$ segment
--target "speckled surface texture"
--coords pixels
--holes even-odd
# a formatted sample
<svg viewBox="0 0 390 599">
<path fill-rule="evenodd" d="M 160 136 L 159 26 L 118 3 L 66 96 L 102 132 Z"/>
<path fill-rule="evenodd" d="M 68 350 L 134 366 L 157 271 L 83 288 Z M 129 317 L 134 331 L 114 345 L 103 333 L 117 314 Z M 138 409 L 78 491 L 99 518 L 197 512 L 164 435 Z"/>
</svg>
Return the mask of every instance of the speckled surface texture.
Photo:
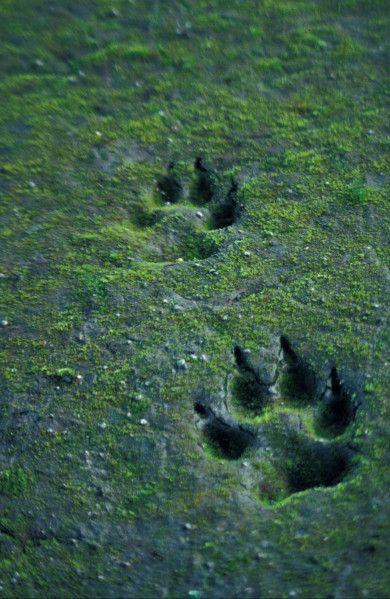
<svg viewBox="0 0 390 599">
<path fill-rule="evenodd" d="M 230 0 L 84 0 L 1 0 L 0 7 L 1 70 L 0 153 L 0 588 L 4 597 L 256 597 L 385 598 L 390 596 L 389 297 L 389 82 L 385 72 L 389 57 L 389 5 L 383 0 Z"/>
</svg>

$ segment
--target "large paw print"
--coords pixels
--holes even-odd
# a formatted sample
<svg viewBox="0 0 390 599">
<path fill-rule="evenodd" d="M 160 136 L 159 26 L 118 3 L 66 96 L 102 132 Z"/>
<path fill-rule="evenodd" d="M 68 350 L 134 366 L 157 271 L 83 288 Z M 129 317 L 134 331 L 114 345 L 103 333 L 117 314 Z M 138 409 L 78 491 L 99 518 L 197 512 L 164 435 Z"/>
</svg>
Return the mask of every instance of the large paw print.
<svg viewBox="0 0 390 599">
<path fill-rule="evenodd" d="M 238 346 L 234 348 L 236 370 L 227 381 L 225 396 L 221 399 L 202 396 L 195 402 L 194 407 L 206 445 L 214 456 L 231 461 L 240 460 L 243 485 L 264 501 L 271 502 L 285 499 L 292 494 L 314 487 L 337 485 L 350 470 L 354 454 L 348 432 L 358 406 L 339 378 L 336 367 L 331 368 L 327 381 L 319 381 L 315 373 L 295 352 L 287 338 L 282 336 L 267 348 L 263 348 L 257 356 Z"/>
</svg>

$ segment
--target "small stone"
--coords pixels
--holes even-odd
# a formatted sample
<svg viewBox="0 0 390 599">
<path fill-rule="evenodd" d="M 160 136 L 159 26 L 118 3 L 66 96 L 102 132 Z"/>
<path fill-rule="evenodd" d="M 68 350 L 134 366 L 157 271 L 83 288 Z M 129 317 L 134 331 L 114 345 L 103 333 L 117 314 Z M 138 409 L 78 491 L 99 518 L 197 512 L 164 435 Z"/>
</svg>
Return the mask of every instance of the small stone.
<svg viewBox="0 0 390 599">
<path fill-rule="evenodd" d="M 83 376 L 81 374 L 77 374 L 76 376 L 76 380 L 79 382 L 81 382 L 83 380 Z"/>
<path fill-rule="evenodd" d="M 192 524 L 187 522 L 187 523 L 184 524 L 184 528 L 187 530 L 192 530 L 193 528 Z"/>
<path fill-rule="evenodd" d="M 131 412 L 127 412 L 126 415 L 129 419 L 130 418 L 132 417 L 132 413 Z"/>
<path fill-rule="evenodd" d="M 102 136 L 102 132 L 100 131 L 95 131 L 95 133 L 97 137 L 101 137 Z"/>
<path fill-rule="evenodd" d="M 140 420 L 140 424 L 143 426 L 147 426 L 149 424 L 147 420 L 143 418 Z"/>
<path fill-rule="evenodd" d="M 4 327 L 8 326 L 9 323 L 8 320 L 4 319 L 0 321 L 1 326 Z"/>
<path fill-rule="evenodd" d="M 251 253 L 250 251 L 244 251 L 244 256 L 248 257 L 252 254 Z"/>
<path fill-rule="evenodd" d="M 203 218 L 204 215 L 203 212 L 199 211 L 197 211 L 196 214 L 197 217 L 202 218 Z"/>
<path fill-rule="evenodd" d="M 103 422 L 99 424 L 99 428 L 103 430 L 107 428 L 107 423 Z"/>
<path fill-rule="evenodd" d="M 45 66 L 44 65 L 44 62 L 42 60 L 38 59 L 37 58 L 34 62 L 36 66 L 41 67 Z"/>
</svg>

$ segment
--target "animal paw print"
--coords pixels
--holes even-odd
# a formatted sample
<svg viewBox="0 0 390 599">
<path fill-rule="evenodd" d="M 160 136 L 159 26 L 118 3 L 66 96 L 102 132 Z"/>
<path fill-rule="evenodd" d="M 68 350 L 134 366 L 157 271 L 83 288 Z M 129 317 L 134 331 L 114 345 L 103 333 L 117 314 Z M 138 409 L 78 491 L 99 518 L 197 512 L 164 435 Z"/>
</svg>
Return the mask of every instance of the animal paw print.
<svg viewBox="0 0 390 599">
<path fill-rule="evenodd" d="M 212 234 L 212 230 L 225 228 L 233 224 L 239 216 L 238 187 L 234 179 L 225 181 L 198 157 L 194 162 L 193 173 L 188 173 L 186 164 L 170 162 L 165 173 L 156 180 L 157 194 L 132 203 L 130 210 L 132 223 L 138 234 L 142 235 L 142 246 L 147 248 L 146 260 L 153 262 L 167 262 L 182 259 L 186 261 L 191 260 L 205 259 L 217 251 L 217 244 Z"/>
<path fill-rule="evenodd" d="M 238 346 L 234 347 L 236 370 L 228 379 L 225 396 L 221 399 L 202 396 L 194 404 L 195 411 L 199 418 L 198 423 L 204 437 L 206 446 L 214 457 L 231 461 L 240 460 L 241 483 L 264 502 L 273 502 L 283 500 L 295 493 L 315 487 L 329 487 L 339 484 L 351 469 L 354 454 L 348 434 L 358 406 L 355 400 L 345 387 L 338 374 L 336 367 L 331 368 L 327 381 L 320 381 L 313 370 L 297 355 L 287 338 L 283 336 L 277 339 L 267 348 L 263 348 L 255 355 Z"/>
</svg>

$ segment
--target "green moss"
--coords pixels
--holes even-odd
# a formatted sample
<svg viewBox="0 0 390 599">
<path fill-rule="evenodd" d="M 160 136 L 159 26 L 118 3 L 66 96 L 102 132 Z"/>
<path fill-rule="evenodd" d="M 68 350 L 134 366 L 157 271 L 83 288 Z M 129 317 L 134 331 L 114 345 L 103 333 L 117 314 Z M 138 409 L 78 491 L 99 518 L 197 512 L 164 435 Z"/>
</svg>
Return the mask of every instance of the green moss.
<svg viewBox="0 0 390 599">
<path fill-rule="evenodd" d="M 122 59 L 128 60 L 137 59 L 148 59 L 156 56 L 156 53 L 149 47 L 140 43 L 136 44 L 121 44 L 117 42 L 113 42 L 101 49 L 87 55 L 85 59 L 86 63 L 89 63 L 93 65 L 97 65 L 111 60 Z"/>
<path fill-rule="evenodd" d="M 221 581 L 220 593 L 241 595 L 246 587 L 272 595 L 334 593 L 334 580 L 342 580 L 346 554 L 354 564 L 351 595 L 381 596 L 388 589 L 384 549 L 376 538 L 375 552 L 364 551 L 361 544 L 361 528 L 386 536 L 381 493 L 388 480 L 384 453 L 387 419 L 384 355 L 388 345 L 383 318 L 388 263 L 386 52 L 387 8 L 384 0 L 265 1 L 254 10 L 250 0 L 234 0 L 228 9 L 221 0 L 182 3 L 183 5 L 103 0 L 92 5 L 54 0 L 3 0 L 0 7 L 1 87 L 0 317 L 10 323 L 2 328 L 1 379 L 5 526 L 16 533 L 16 553 L 3 559 L 1 583 L 7 596 L 35 596 L 54 592 L 60 596 L 189 594 L 189 580 L 202 580 L 202 597 L 215 593 L 215 580 Z M 250 453 L 243 460 L 218 459 L 194 424 L 193 401 L 200 392 L 209 399 L 221 397 L 233 368 L 232 348 L 237 342 L 254 351 L 266 343 L 268 333 L 288 335 L 316 365 L 325 380 L 331 363 L 343 369 L 360 386 L 363 405 L 340 443 L 352 441 L 358 456 L 342 484 L 291 493 L 291 473 L 299 461 L 284 455 L 286 421 L 298 421 L 311 442 L 320 432 L 311 405 L 265 404 L 259 414 L 255 391 L 247 381 L 237 381 L 233 415 L 265 428 L 271 451 L 260 457 Z M 185 200 L 193 175 L 193 160 L 198 154 L 218 170 L 223 186 L 234 173 L 240 185 L 240 221 L 216 232 L 208 222 L 191 218 L 198 209 Z M 166 206 L 155 192 L 156 181 L 171 160 L 175 161 L 184 192 L 177 206 Z M 29 532 L 39 517 L 58 515 L 59 529 L 51 519 L 55 537 L 33 543 Z M 89 544 L 77 538 L 77 526 L 81 523 L 95 536 L 101 526 L 102 535 Z M 241 462 L 248 458 L 255 473 L 248 482 Z M 142 583 L 136 573 L 139 561 L 149 564 Z M 83 376 L 76 384 L 61 384 L 63 376 Z M 177 371 L 177 360 L 185 358 L 187 371 Z M 9 582 L 16 569 L 22 576 L 19 584 Z M 366 563 L 375 559 L 375 582 Z M 302 471 L 311 463 L 301 453 Z M 183 522 L 194 522 L 196 528 L 183 530 Z"/>
<path fill-rule="evenodd" d="M 35 481 L 35 477 L 32 473 L 17 465 L 13 465 L 4 469 L 0 472 L 0 493 L 7 496 L 18 497 L 26 494 Z"/>
</svg>

